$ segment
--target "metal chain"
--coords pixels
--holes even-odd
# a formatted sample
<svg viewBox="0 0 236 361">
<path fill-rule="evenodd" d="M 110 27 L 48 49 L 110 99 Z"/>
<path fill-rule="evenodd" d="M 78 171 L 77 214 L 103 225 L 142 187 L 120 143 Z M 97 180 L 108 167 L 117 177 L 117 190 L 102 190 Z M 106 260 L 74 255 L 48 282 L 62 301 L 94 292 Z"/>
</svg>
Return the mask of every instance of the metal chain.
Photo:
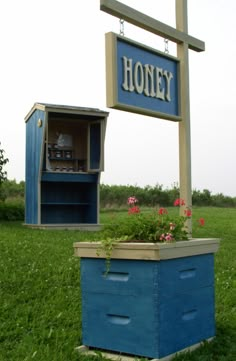
<svg viewBox="0 0 236 361">
<path fill-rule="evenodd" d="M 120 24 L 120 35 L 123 36 L 124 36 L 124 19 L 121 19 L 119 20 Z"/>
<path fill-rule="evenodd" d="M 169 54 L 169 47 L 168 49 L 169 42 L 168 44 L 168 39 L 164 39 L 165 50 L 163 51 L 167 54 Z"/>
</svg>

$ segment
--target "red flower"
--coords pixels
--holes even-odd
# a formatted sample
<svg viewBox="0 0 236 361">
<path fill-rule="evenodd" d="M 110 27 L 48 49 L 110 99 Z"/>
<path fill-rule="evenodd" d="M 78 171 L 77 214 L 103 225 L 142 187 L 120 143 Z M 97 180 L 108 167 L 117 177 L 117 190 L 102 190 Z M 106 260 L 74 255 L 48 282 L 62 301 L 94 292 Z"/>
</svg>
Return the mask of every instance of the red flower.
<svg viewBox="0 0 236 361">
<path fill-rule="evenodd" d="M 158 210 L 158 214 L 161 215 L 168 214 L 168 212 L 166 208 L 161 208 Z"/>
<path fill-rule="evenodd" d="M 200 218 L 198 221 L 198 222 L 200 226 L 204 226 L 205 225 L 205 221 L 204 218 Z"/>
<path fill-rule="evenodd" d="M 174 201 L 174 206 L 184 206 L 185 205 L 185 201 L 183 199 L 179 198 Z"/>
<path fill-rule="evenodd" d="M 192 215 L 192 213 L 190 209 L 186 209 L 184 212 L 185 216 L 187 217 L 191 217 Z"/>
<path fill-rule="evenodd" d="M 134 207 L 129 208 L 128 213 L 129 214 L 140 213 L 140 210 L 138 206 L 134 206 Z"/>
</svg>

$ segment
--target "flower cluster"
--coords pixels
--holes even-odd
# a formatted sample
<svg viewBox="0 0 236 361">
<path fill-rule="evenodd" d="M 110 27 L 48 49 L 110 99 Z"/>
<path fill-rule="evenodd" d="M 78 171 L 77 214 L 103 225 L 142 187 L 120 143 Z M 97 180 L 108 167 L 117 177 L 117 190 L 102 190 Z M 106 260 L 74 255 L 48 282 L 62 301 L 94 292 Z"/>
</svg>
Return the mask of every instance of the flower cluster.
<svg viewBox="0 0 236 361">
<path fill-rule="evenodd" d="M 173 242 L 179 240 L 184 240 L 188 239 L 188 234 L 186 228 L 186 222 L 188 218 L 191 218 L 192 214 L 191 209 L 187 207 L 184 210 L 184 216 L 176 215 L 170 215 L 167 209 L 162 207 L 157 210 L 157 211 L 150 213 L 141 212 L 139 206 L 137 205 L 138 201 L 136 197 L 132 196 L 133 197 L 129 197 L 127 203 L 129 207 L 128 211 L 129 219 L 126 225 L 126 229 L 122 228 L 125 230 L 126 239 L 135 240 L 145 241 L 150 242 Z M 176 207 L 185 206 L 185 202 L 182 198 L 175 199 L 174 206 Z M 202 217 L 199 221 L 199 224 L 203 226 L 204 224 L 204 220 Z"/>
<path fill-rule="evenodd" d="M 136 213 L 140 213 L 140 209 L 139 208 L 136 204 L 138 201 L 136 197 L 134 196 L 132 196 L 128 198 L 127 203 L 129 206 L 129 208 L 128 213 L 131 214 Z"/>
</svg>

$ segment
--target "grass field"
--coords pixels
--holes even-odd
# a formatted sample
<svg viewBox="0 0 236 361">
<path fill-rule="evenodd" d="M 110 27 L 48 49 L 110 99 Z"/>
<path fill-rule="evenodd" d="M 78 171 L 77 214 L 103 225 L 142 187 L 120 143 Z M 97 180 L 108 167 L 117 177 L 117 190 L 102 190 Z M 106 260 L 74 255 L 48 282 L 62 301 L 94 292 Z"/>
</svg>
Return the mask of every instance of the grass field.
<svg viewBox="0 0 236 361">
<path fill-rule="evenodd" d="M 100 360 L 106 360 L 100 356 L 96 357 L 78 355 L 74 347 L 81 345 L 81 315 L 80 298 L 79 259 L 73 256 L 73 242 L 82 240 L 86 238 L 97 239 L 97 234 L 74 231 L 64 231 L 34 230 L 23 227 L 19 222 L 0 223 L 0 361 L 68 361 L 81 360 L 85 361 Z M 222 239 L 220 249 L 216 255 L 215 268 L 216 302 L 216 316 L 217 334 L 213 342 L 204 345 L 194 352 L 178 356 L 173 360 L 196 361 L 236 361 L 236 209 L 206 208 L 194 208 L 193 237 L 214 237 Z M 111 214 L 107 212 L 101 214 L 101 223 L 108 222 Z M 205 226 L 200 228 L 195 221 L 202 216 L 205 220 Z"/>
</svg>

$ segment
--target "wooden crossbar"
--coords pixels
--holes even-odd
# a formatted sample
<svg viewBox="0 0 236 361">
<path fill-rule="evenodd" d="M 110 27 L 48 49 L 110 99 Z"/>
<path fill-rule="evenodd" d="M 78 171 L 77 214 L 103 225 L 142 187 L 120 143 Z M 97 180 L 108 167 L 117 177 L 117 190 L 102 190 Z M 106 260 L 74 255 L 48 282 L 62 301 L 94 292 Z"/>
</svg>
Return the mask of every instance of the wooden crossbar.
<svg viewBox="0 0 236 361">
<path fill-rule="evenodd" d="M 138 11 L 130 7 L 115 0 L 100 0 L 100 10 L 104 11 L 113 16 L 117 17 L 143 29 L 165 38 L 179 44 L 182 43 L 186 43 L 190 49 L 195 51 L 200 52 L 205 50 L 205 43 L 197 38 L 191 36 L 184 32 L 178 30 L 153 18 Z"/>
</svg>

